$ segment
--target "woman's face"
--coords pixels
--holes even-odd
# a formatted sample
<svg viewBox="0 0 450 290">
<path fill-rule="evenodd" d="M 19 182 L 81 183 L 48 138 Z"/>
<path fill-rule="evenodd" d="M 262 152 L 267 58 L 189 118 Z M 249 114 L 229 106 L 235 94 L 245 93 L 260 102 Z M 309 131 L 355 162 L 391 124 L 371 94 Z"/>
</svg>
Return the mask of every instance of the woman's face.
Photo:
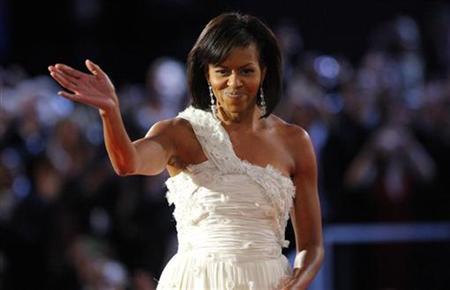
<svg viewBox="0 0 450 290">
<path fill-rule="evenodd" d="M 256 99 L 265 74 L 265 69 L 261 68 L 259 60 L 259 54 L 255 44 L 252 44 L 246 47 L 237 47 L 232 49 L 228 57 L 221 63 L 217 65 L 209 64 L 207 70 L 207 77 L 208 81 L 211 86 L 219 106 L 223 109 L 224 112 L 232 116 L 253 109 L 256 104 Z"/>
</svg>

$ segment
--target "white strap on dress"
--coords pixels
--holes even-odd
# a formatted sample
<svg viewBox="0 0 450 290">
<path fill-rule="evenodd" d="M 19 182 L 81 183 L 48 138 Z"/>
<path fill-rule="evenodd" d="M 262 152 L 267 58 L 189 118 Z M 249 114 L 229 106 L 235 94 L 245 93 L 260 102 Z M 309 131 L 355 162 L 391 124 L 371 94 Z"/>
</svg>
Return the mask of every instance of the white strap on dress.
<svg viewBox="0 0 450 290">
<path fill-rule="evenodd" d="M 278 170 L 270 165 L 263 167 L 252 164 L 245 160 L 241 160 L 235 153 L 229 136 L 219 120 L 217 119 L 209 112 L 190 106 L 178 114 L 179 117 L 189 121 L 199 142 L 201 145 L 204 153 L 209 160 L 214 163 L 217 169 L 224 174 L 241 173 L 249 176 L 264 189 L 264 193 L 273 204 L 277 212 L 278 235 L 281 246 L 287 247 L 288 243 L 284 239 L 285 229 L 295 194 L 295 186 L 290 178 L 285 176 Z"/>
</svg>

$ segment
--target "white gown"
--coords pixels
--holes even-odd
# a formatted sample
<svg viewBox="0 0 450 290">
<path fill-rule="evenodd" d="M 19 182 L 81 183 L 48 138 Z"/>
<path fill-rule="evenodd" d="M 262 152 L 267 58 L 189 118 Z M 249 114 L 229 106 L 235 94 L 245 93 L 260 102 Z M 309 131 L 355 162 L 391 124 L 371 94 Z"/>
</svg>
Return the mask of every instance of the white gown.
<svg viewBox="0 0 450 290">
<path fill-rule="evenodd" d="M 229 136 L 218 120 L 210 113 L 193 107 L 189 107 L 177 116 L 190 122 L 208 160 L 202 163 L 188 166 L 186 170 L 166 180 L 168 204 L 175 204 L 174 216 L 176 220 L 179 246 L 178 251 L 167 264 L 160 277 L 157 289 L 202 290 L 256 289 L 261 290 L 276 289 L 282 280 L 292 273 L 286 257 L 281 253 L 281 247 L 287 247 L 288 243 L 284 238 L 286 225 L 295 191 L 293 182 L 270 165 L 264 168 L 240 159 L 235 154 Z"/>
</svg>

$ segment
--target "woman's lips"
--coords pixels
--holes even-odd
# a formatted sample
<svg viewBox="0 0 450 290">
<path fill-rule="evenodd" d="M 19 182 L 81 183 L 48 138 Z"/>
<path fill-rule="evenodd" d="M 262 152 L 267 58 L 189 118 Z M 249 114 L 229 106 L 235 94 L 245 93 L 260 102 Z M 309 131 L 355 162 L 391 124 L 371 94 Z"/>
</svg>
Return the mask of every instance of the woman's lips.
<svg viewBox="0 0 450 290">
<path fill-rule="evenodd" d="M 226 94 L 227 97 L 237 99 L 242 97 L 244 95 L 242 94 L 236 94 L 232 93 L 234 94 Z"/>
</svg>

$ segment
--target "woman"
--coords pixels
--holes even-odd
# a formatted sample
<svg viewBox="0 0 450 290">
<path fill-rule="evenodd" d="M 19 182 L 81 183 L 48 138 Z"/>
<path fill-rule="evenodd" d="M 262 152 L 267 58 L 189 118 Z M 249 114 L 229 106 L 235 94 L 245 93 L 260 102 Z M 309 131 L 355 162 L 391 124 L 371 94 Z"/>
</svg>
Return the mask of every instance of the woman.
<svg viewBox="0 0 450 290">
<path fill-rule="evenodd" d="M 70 92 L 59 92 L 61 96 L 98 108 L 103 122 L 105 144 L 114 169 L 120 175 L 155 175 L 167 169 L 171 176 L 167 181 L 169 203 L 174 203 L 179 243 L 178 251 L 165 268 L 159 281 L 158 289 L 306 289 L 318 271 L 323 258 L 320 212 L 318 197 L 316 161 L 309 136 L 303 129 L 285 122 L 271 114 L 281 94 L 281 59 L 278 44 L 272 32 L 257 18 L 247 15 L 230 13 L 220 15 L 209 22 L 202 32 L 188 57 L 188 75 L 193 104 L 175 118 L 158 122 L 149 131 L 144 138 L 131 142 L 124 128 L 119 109 L 119 100 L 109 79 L 99 66 L 88 60 L 85 63 L 91 74 L 87 74 L 61 64 L 49 67 L 52 77 Z M 281 251 L 281 247 L 287 245 L 283 234 L 290 211 L 296 237 L 297 254 L 293 273 Z"/>
</svg>

